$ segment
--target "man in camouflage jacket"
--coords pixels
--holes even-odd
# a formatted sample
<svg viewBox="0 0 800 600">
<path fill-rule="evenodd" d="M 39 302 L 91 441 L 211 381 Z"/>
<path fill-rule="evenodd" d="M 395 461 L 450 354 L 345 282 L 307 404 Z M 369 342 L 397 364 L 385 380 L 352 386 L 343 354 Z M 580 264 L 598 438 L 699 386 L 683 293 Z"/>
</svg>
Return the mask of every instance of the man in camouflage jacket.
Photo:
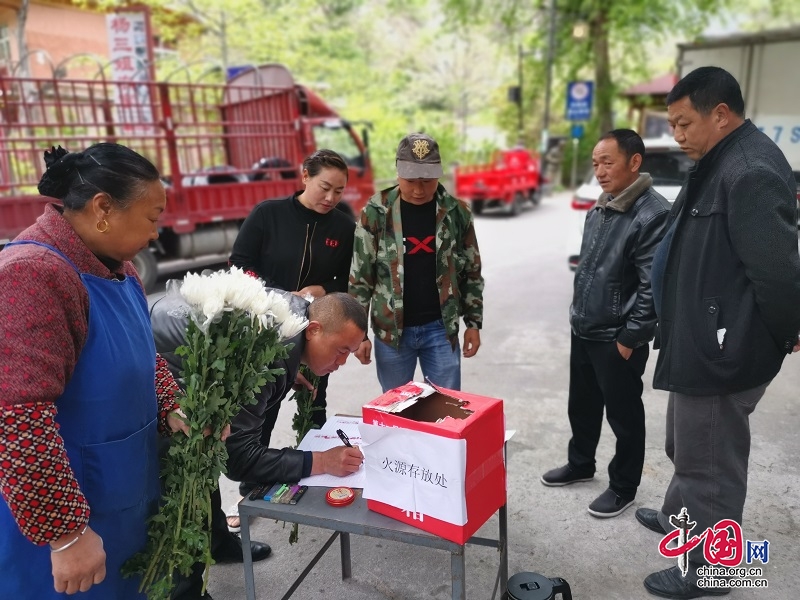
<svg viewBox="0 0 800 600">
<path fill-rule="evenodd" d="M 481 273 L 481 262 L 471 213 L 465 203 L 450 195 L 437 180 L 443 175 L 437 142 L 425 134 L 410 134 L 401 141 L 397 153 L 398 185 L 375 194 L 363 210 L 356 230 L 349 291 L 371 313 L 378 376 L 384 392 L 412 380 L 418 359 L 424 376 L 436 384 L 451 389 L 460 389 L 459 317 L 463 317 L 465 325 L 463 356 L 467 358 L 475 355 L 479 347 L 482 323 L 484 282 Z M 356 355 L 363 364 L 369 364 L 372 345 L 366 338 Z"/>
</svg>

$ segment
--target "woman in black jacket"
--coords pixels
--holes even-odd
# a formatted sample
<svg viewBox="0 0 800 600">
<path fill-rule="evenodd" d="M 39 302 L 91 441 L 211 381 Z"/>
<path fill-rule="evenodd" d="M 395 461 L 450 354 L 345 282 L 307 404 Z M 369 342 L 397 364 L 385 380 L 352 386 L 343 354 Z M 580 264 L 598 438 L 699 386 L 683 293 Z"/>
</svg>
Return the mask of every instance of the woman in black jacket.
<svg viewBox="0 0 800 600">
<path fill-rule="evenodd" d="M 233 247 L 230 264 L 252 272 L 265 281 L 266 285 L 307 296 L 319 297 L 333 291 L 347 291 L 355 225 L 354 220 L 342 212 L 334 209 L 340 201 L 348 179 L 348 168 L 343 159 L 334 151 L 322 149 L 304 159 L 302 174 L 305 189 L 286 198 L 261 202 L 255 207 L 242 226 Z"/>
<path fill-rule="evenodd" d="M 331 150 L 321 149 L 306 158 L 303 163 L 302 174 L 304 189 L 286 198 L 265 201 L 258 204 L 244 222 L 235 241 L 229 263 L 257 275 L 270 287 L 279 288 L 307 298 L 318 298 L 330 292 L 347 292 L 355 226 L 355 220 L 345 212 L 335 209 L 341 199 L 348 180 L 348 167 L 340 155 Z M 326 394 L 328 379 L 326 375 L 320 378 L 314 403 L 313 422 L 320 428 L 326 419 Z M 279 402 L 266 414 L 261 443 L 269 448 L 270 436 L 280 407 Z M 297 380 L 301 384 L 308 384 L 302 380 Z"/>
</svg>

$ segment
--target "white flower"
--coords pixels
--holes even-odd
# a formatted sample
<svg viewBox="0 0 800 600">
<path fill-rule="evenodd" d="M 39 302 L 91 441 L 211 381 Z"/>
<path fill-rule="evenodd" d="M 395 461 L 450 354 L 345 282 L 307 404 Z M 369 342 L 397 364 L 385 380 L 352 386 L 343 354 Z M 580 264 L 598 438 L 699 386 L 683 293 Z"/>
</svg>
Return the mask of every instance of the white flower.
<svg viewBox="0 0 800 600">
<path fill-rule="evenodd" d="M 292 314 L 282 322 L 279 332 L 280 338 L 283 340 L 291 339 L 306 328 L 308 324 L 308 320 L 304 317 L 294 314 Z"/>
<path fill-rule="evenodd" d="M 277 323 L 281 323 L 291 316 L 292 314 L 289 303 L 283 296 L 271 290 L 268 295 L 266 308 L 263 312 L 271 314 L 275 319 Z"/>
<path fill-rule="evenodd" d="M 268 292 L 262 285 L 262 293 L 255 299 L 252 305 L 252 312 L 255 314 L 262 315 L 266 314 L 270 311 L 270 307 L 275 303 L 276 297 L 280 300 L 287 302 L 272 290 Z"/>
<path fill-rule="evenodd" d="M 230 271 L 225 274 L 224 278 L 226 290 L 226 303 L 234 309 L 240 309 L 252 314 L 260 314 L 266 301 L 267 293 L 261 281 L 247 274 L 243 271 L 235 267 L 231 267 Z"/>
<path fill-rule="evenodd" d="M 200 275 L 192 273 L 186 275 L 180 287 L 180 293 L 192 309 L 192 319 L 196 322 L 203 332 L 207 333 L 211 323 L 218 322 L 224 311 L 240 310 L 246 312 L 262 326 L 270 329 L 277 328 L 282 341 L 293 337 L 307 326 L 307 320 L 303 317 L 293 314 L 288 300 L 281 294 L 265 288 L 262 281 L 249 275 L 239 268 L 231 267 L 230 269 Z"/>
<path fill-rule="evenodd" d="M 180 289 L 180 293 L 193 310 L 191 316 L 204 332 L 207 332 L 210 324 L 218 320 L 225 308 L 225 288 L 219 284 L 218 279 L 213 275 L 197 275 L 189 272 L 185 277 Z"/>
</svg>

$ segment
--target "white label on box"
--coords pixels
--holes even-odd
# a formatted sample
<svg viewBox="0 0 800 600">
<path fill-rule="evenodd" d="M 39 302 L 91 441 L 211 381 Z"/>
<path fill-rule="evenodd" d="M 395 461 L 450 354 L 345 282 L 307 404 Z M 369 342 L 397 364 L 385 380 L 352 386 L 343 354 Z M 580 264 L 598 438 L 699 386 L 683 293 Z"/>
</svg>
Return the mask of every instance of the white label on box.
<svg viewBox="0 0 800 600">
<path fill-rule="evenodd" d="M 466 440 L 446 438 L 436 435 L 401 428 L 359 424 L 361 436 L 366 445 L 362 449 L 365 455 L 366 481 L 363 494 L 365 498 L 378 501 L 413 513 L 417 513 L 460 526 L 467 523 L 465 489 L 466 453 Z"/>
</svg>

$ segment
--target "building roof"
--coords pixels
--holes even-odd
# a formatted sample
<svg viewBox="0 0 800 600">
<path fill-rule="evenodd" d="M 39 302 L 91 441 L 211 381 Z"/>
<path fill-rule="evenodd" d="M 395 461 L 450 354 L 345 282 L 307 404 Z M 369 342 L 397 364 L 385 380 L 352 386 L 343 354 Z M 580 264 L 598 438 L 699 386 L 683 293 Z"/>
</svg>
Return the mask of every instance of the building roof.
<svg viewBox="0 0 800 600">
<path fill-rule="evenodd" d="M 742 32 L 709 36 L 699 36 L 693 41 L 678 44 L 679 49 L 699 47 L 700 48 L 711 48 L 731 46 L 737 46 L 747 44 L 759 44 L 778 43 L 800 39 L 800 26 L 793 26 L 782 29 L 776 29 L 751 32 Z"/>
<path fill-rule="evenodd" d="M 647 82 L 634 85 L 621 93 L 622 96 L 636 96 L 647 95 L 652 96 L 663 95 L 667 95 L 677 82 L 678 78 L 676 74 L 668 73 L 654 78 Z"/>
</svg>

